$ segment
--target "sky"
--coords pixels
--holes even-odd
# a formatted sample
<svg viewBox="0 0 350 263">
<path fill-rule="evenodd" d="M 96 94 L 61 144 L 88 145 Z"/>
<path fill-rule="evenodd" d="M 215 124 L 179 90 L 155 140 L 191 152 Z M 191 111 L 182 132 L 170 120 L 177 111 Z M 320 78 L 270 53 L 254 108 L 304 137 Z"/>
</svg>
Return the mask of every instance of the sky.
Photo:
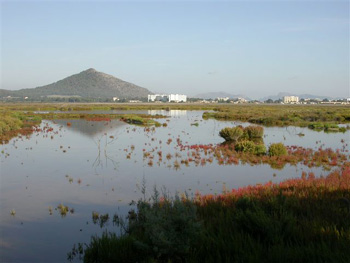
<svg viewBox="0 0 350 263">
<path fill-rule="evenodd" d="M 350 97 L 349 54 L 349 0 L 317 1 L 289 1 L 285 0 L 265 1 L 131 1 L 6 1 L 0 0 L 1 14 L 1 88 L 13 90 L 47 85 L 90 68 L 106 73 L 148 89 L 153 92 L 172 93 L 180 93 L 193 96 L 199 93 L 224 91 L 233 94 L 242 94 L 253 99 L 284 92 L 336 97 Z"/>
</svg>

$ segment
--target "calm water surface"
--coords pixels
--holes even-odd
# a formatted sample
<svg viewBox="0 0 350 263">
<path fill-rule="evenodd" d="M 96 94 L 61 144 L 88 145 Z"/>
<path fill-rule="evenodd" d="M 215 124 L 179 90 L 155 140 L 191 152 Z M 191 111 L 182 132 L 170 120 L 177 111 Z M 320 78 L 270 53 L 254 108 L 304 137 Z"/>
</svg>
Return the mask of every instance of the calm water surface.
<svg viewBox="0 0 350 263">
<path fill-rule="evenodd" d="M 202 111 L 148 111 L 136 113 L 163 114 L 169 118 L 158 120 L 162 123 L 167 123 L 168 127 L 161 127 L 146 132 L 143 127 L 132 126 L 116 120 L 109 122 L 94 122 L 82 120 L 69 120 L 43 121 L 41 127 L 45 130 L 34 134 L 28 138 L 14 138 L 7 144 L 1 146 L 1 174 L 0 197 L 1 210 L 0 235 L 0 262 L 65 262 L 67 253 L 75 243 L 89 241 L 91 235 L 101 233 L 99 226 L 92 224 L 91 217 L 92 210 L 104 214 L 117 212 L 124 215 L 129 209 L 130 201 L 139 199 L 141 195 L 140 189 L 144 177 L 150 193 L 154 185 L 163 186 L 173 194 L 177 191 L 194 194 L 197 189 L 202 193 L 221 193 L 224 185 L 227 189 L 271 181 L 277 182 L 294 177 L 300 177 L 302 171 L 313 171 L 317 176 L 328 173 L 319 168 L 309 168 L 302 166 L 287 166 L 282 170 L 275 170 L 266 165 L 253 166 L 247 165 L 220 166 L 214 161 L 203 166 L 191 164 L 187 167 L 183 165 L 178 169 L 174 169 L 174 160 L 186 156 L 187 152 L 180 152 L 177 142 L 178 137 L 184 145 L 203 144 L 217 144 L 224 141 L 218 135 L 221 128 L 247 123 L 225 122 L 210 120 L 202 120 Z M 349 143 L 350 139 L 349 133 L 331 133 L 315 132 L 304 128 L 289 127 L 285 128 L 265 128 L 264 145 L 282 141 L 285 145 L 295 145 L 316 149 L 320 147 L 338 149 Z M 69 213 L 63 218 L 56 209 L 59 203 L 74 209 L 74 213 Z M 154 151 L 155 158 L 152 167 L 144 159 L 144 152 Z M 157 160 L 157 151 L 163 151 L 163 161 Z M 164 156 L 169 153 L 173 156 L 169 161 Z M 43 127 L 50 127 L 54 129 L 48 131 Z M 298 136 L 299 132 L 306 135 L 302 137 Z M 51 216 L 49 207 L 53 207 Z M 15 211 L 15 215 L 11 215 L 11 211 Z M 199 123 L 198 127 L 192 124 Z"/>
</svg>

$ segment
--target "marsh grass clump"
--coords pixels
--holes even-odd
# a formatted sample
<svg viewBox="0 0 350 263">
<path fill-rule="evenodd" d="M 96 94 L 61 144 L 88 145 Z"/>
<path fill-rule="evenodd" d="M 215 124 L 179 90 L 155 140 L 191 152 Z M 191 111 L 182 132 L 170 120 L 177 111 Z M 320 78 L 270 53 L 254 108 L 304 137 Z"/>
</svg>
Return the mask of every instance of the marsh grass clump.
<svg viewBox="0 0 350 263">
<path fill-rule="evenodd" d="M 69 211 L 70 211 L 68 206 L 66 206 L 61 203 L 61 205 L 60 203 L 57 207 L 57 211 L 58 210 L 62 217 L 65 217 Z"/>
<path fill-rule="evenodd" d="M 6 143 L 12 138 L 19 134 L 26 135 L 33 133 L 35 127 L 41 123 L 41 117 L 35 115 L 30 112 L 26 113 L 15 111 L 9 111 L 0 111 L 0 143 Z"/>
<path fill-rule="evenodd" d="M 255 144 L 255 150 L 254 152 L 255 154 L 260 156 L 261 155 L 265 155 L 267 150 L 266 151 L 266 147 L 263 143 L 261 144 Z"/>
<path fill-rule="evenodd" d="M 241 126 L 237 126 L 237 127 L 230 128 L 230 127 L 223 128 L 219 133 L 220 136 L 226 140 L 224 141 L 232 142 L 236 142 L 243 136 L 244 132 L 243 128 Z"/>
<path fill-rule="evenodd" d="M 232 127 L 227 127 L 221 130 L 219 133 L 220 136 L 225 139 L 226 142 L 237 142 L 245 140 L 246 141 L 253 141 L 258 140 L 263 138 L 264 131 L 263 127 L 254 125 L 251 125 L 244 128 L 242 126 Z"/>
<path fill-rule="evenodd" d="M 271 144 L 268 150 L 269 157 L 270 156 L 284 156 L 288 154 L 287 149 L 284 145 L 283 143 L 275 143 Z"/>
<path fill-rule="evenodd" d="M 159 122 L 152 119 L 148 116 L 144 116 L 129 114 L 121 116 L 121 120 L 127 123 L 142 126 L 150 126 L 154 125 L 156 127 L 160 127 L 161 125 Z M 151 116 L 155 118 L 159 117 L 158 118 L 163 117 L 161 116 Z"/>
<path fill-rule="evenodd" d="M 264 128 L 260 126 L 252 125 L 249 126 L 244 128 L 244 132 L 245 136 L 246 137 L 250 140 L 258 138 L 262 138 L 264 134 Z"/>
<path fill-rule="evenodd" d="M 241 141 L 236 144 L 235 145 L 235 150 L 239 152 L 250 153 L 255 153 L 255 146 L 254 142 L 247 140 L 243 140 L 245 141 Z"/>
<path fill-rule="evenodd" d="M 99 214 L 99 213 L 94 211 L 93 213 L 92 211 L 92 220 L 94 224 L 97 224 L 102 228 L 107 224 L 110 218 L 109 219 L 109 215 L 108 213 L 104 214 Z"/>
<path fill-rule="evenodd" d="M 225 139 L 226 144 L 234 143 L 234 148 L 236 152 L 240 152 L 253 154 L 258 155 L 262 155 L 266 154 L 266 148 L 263 142 L 263 138 L 264 131 L 263 127 L 259 126 L 254 126 L 253 125 L 243 128 L 242 126 L 232 127 L 234 128 L 227 127 L 221 130 L 219 133 L 220 136 Z"/>
</svg>

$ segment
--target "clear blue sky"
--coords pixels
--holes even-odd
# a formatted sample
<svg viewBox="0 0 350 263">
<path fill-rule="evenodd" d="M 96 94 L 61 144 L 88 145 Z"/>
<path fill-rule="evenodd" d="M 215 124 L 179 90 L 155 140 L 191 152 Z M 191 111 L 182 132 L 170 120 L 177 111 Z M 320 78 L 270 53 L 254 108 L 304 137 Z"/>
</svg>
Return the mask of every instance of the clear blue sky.
<svg viewBox="0 0 350 263">
<path fill-rule="evenodd" d="M 116 1 L 97 2 L 85 1 L 1 1 L 1 88 L 10 89 L 31 88 L 52 83 L 70 75 L 92 68 L 147 88 L 154 92 L 181 93 L 192 95 L 203 92 L 222 91 L 257 98 L 282 92 L 289 92 L 298 94 L 307 93 L 318 95 L 349 97 L 349 1 L 227 1 L 223 2 L 211 1 L 140 1 L 136 2 Z"/>
</svg>

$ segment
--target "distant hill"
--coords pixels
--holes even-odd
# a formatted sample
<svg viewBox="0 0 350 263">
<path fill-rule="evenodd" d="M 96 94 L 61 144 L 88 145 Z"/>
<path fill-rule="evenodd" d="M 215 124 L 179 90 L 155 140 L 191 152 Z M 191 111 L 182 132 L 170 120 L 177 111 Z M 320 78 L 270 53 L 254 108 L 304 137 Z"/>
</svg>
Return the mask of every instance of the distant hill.
<svg viewBox="0 0 350 263">
<path fill-rule="evenodd" d="M 338 98 L 333 98 L 329 96 L 321 96 L 309 94 L 297 94 L 285 92 L 281 92 L 276 95 L 269 96 L 265 97 L 259 99 L 259 101 L 265 101 L 269 99 L 276 100 L 281 99 L 285 96 L 297 96 L 301 99 L 322 99 L 320 100 L 327 99 L 336 99 Z"/>
<path fill-rule="evenodd" d="M 249 98 L 244 95 L 238 94 L 240 95 L 235 95 L 225 92 L 206 92 L 208 93 L 203 93 L 193 96 L 194 98 L 211 99 L 215 99 L 219 97 L 221 98 L 228 97 L 231 99 L 238 98 L 243 98 L 249 100 L 251 99 Z"/>
<path fill-rule="evenodd" d="M 148 94 L 153 94 L 149 90 L 127 82 L 110 75 L 97 71 L 91 68 L 51 84 L 31 89 L 23 89 L 15 91 L 4 90 L 0 90 L 0 97 L 8 97 L 6 96 L 35 98 L 46 97 L 70 97 L 68 96 L 76 97 L 98 99 L 111 99 L 116 96 L 120 99 L 146 99 Z"/>
</svg>

